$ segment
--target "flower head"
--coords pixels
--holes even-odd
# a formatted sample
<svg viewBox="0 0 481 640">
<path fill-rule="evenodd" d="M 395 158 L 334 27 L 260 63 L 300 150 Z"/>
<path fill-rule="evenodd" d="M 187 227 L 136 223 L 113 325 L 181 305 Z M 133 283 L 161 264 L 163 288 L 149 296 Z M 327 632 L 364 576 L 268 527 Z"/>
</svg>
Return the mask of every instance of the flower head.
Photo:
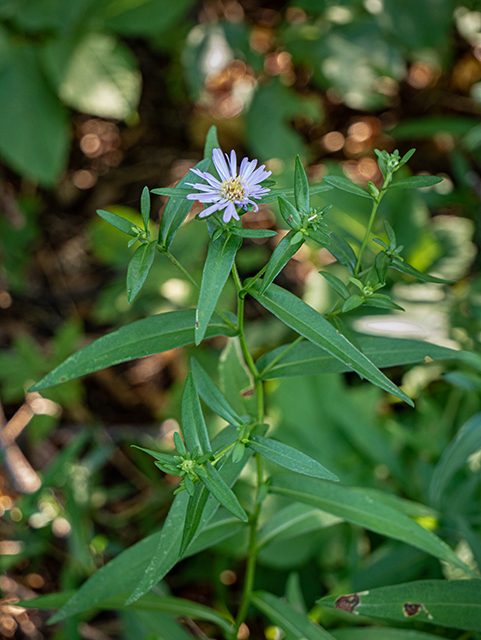
<svg viewBox="0 0 481 640">
<path fill-rule="evenodd" d="M 247 211 L 247 205 L 253 205 L 254 211 L 258 211 L 258 207 L 252 198 L 260 199 L 271 190 L 259 185 L 271 175 L 272 171 L 265 171 L 265 164 L 256 169 L 257 160 L 250 161 L 246 157 L 242 161 L 237 175 L 237 160 L 235 151 L 231 151 L 230 158 L 219 149 L 213 149 L 213 162 L 221 180 L 216 179 L 212 174 L 195 169 L 190 170 L 207 182 L 207 184 L 187 184 L 201 192 L 190 194 L 186 197 L 191 200 L 196 200 L 202 203 L 214 203 L 200 213 L 198 217 L 205 217 L 215 212 L 224 210 L 223 217 L 224 224 L 233 219 L 240 220 L 235 206 L 241 206 Z"/>
</svg>

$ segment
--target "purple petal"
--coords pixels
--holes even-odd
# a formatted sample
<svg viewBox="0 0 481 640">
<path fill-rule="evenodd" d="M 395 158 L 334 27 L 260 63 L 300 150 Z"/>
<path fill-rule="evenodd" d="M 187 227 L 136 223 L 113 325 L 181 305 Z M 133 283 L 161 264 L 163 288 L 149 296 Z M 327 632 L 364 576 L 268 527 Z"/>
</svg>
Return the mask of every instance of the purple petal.
<svg viewBox="0 0 481 640">
<path fill-rule="evenodd" d="M 234 178 L 237 174 L 237 161 L 236 154 L 234 150 L 231 150 L 230 160 L 230 164 L 231 176 Z"/>
<path fill-rule="evenodd" d="M 218 173 L 222 181 L 226 181 L 230 178 L 229 171 L 228 167 L 221 150 L 219 149 L 213 149 L 213 162 Z"/>
<path fill-rule="evenodd" d="M 228 223 L 232 217 L 233 218 L 239 221 L 239 217 L 238 215 L 235 207 L 233 203 L 229 201 L 227 205 L 223 215 L 223 219 L 224 223 Z"/>
<path fill-rule="evenodd" d="M 222 209 L 226 205 L 222 205 L 219 203 L 215 203 L 215 204 L 209 207 L 199 214 L 199 217 L 202 218 L 206 217 L 210 215 L 216 211 L 222 210 Z"/>
</svg>

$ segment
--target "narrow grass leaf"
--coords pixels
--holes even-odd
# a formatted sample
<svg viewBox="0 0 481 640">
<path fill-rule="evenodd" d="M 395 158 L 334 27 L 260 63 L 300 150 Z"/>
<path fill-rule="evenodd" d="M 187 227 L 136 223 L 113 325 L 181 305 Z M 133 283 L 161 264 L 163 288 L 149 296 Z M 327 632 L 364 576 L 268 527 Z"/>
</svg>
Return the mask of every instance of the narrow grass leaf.
<svg viewBox="0 0 481 640">
<path fill-rule="evenodd" d="M 207 430 L 198 395 L 194 383 L 192 372 L 189 372 L 183 391 L 181 412 L 182 416 L 182 430 L 187 447 L 191 453 L 197 446 L 202 454 L 211 451 L 211 447 Z"/>
<path fill-rule="evenodd" d="M 320 480 L 295 476 L 277 476 L 273 481 L 270 491 L 316 507 L 344 519 L 349 522 L 393 539 L 399 540 L 422 550 L 429 554 L 454 565 L 469 575 L 474 574 L 458 557 L 447 544 L 430 531 L 426 530 L 416 522 L 399 511 L 388 505 L 380 502 L 367 495 L 363 494 L 361 489 L 351 490 L 345 487 Z"/>
<path fill-rule="evenodd" d="M 415 176 L 394 182 L 389 185 L 387 189 L 404 189 L 419 188 L 430 187 L 440 183 L 444 180 L 442 178 L 434 176 L 427 176 L 421 175 L 419 176 Z"/>
<path fill-rule="evenodd" d="M 468 456 L 481 448 L 481 413 L 477 413 L 464 424 L 453 439 L 444 450 L 442 455 L 438 463 L 435 468 L 431 481 L 429 491 L 431 502 L 435 505 L 439 505 L 442 494 L 446 486 L 454 475 L 466 462 Z"/>
<path fill-rule="evenodd" d="M 288 345 L 283 345 L 268 352 L 257 360 L 256 365 L 262 378 L 266 380 L 301 375 L 315 375 L 327 373 L 341 373 L 349 371 L 350 367 L 336 359 L 325 350 L 309 342 L 302 342 L 295 345 L 283 356 L 279 357 Z M 356 342 L 364 355 L 372 361 L 380 369 L 388 367 L 404 365 L 435 360 L 454 360 L 461 359 L 463 352 L 420 341 L 402 339 L 360 335 L 356 333 Z"/>
<path fill-rule="evenodd" d="M 362 615 L 405 622 L 409 620 L 471 631 L 481 631 L 481 580 L 460 580 L 456 581 L 434 580 L 422 580 L 414 582 L 378 588 L 356 594 L 348 594 L 340 597 L 330 596 L 321 599 L 317 602 L 324 606 L 345 610 Z"/>
<path fill-rule="evenodd" d="M 352 182 L 346 178 L 339 176 L 324 176 L 324 181 L 329 185 L 344 191 L 367 198 L 372 199 L 370 193 L 358 185 Z"/>
<path fill-rule="evenodd" d="M 191 358 L 191 369 L 196 389 L 202 399 L 209 408 L 231 425 L 236 426 L 241 426 L 244 422 L 240 415 L 235 411 L 222 393 L 195 358 Z"/>
<path fill-rule="evenodd" d="M 164 209 L 160 223 L 159 236 L 159 244 L 168 250 L 175 236 L 175 235 L 192 207 L 193 201 L 186 199 L 186 195 L 193 193 L 197 190 L 191 187 L 184 187 L 185 183 L 190 183 L 194 184 L 202 182 L 202 178 L 190 171 L 179 181 L 177 186 L 173 190 L 155 189 L 151 191 L 154 193 L 164 195 L 168 195 L 169 199 Z M 210 164 L 210 159 L 205 159 L 197 164 L 195 168 L 201 171 L 206 171 Z"/>
<path fill-rule="evenodd" d="M 197 309 L 195 325 L 195 344 L 198 345 L 204 338 L 211 318 L 220 295 L 229 276 L 236 253 L 241 245 L 241 241 L 238 237 L 228 234 L 223 234 L 215 240 L 210 241 L 206 259 L 204 267 Z"/>
<path fill-rule="evenodd" d="M 369 381 L 413 406 L 412 400 L 384 375 L 379 370 L 375 365 L 315 310 L 293 294 L 273 284 L 262 296 L 258 291 L 261 286 L 256 282 L 249 291 L 262 305 L 287 325 L 316 345 L 321 347 Z"/>
<path fill-rule="evenodd" d="M 147 278 L 152 267 L 156 251 L 156 241 L 142 244 L 137 248 L 129 264 L 127 275 L 127 297 L 129 304 L 133 301 L 140 291 Z"/>
<path fill-rule="evenodd" d="M 333 640 L 333 636 L 311 620 L 305 615 L 297 611 L 289 604 L 270 593 L 260 591 L 252 594 L 250 600 L 255 607 L 263 613 L 276 625 L 282 628 L 289 637 L 301 640 Z"/>
<path fill-rule="evenodd" d="M 256 452 L 279 465 L 297 473 L 317 478 L 334 481 L 340 480 L 320 463 L 294 448 L 281 442 L 255 435 L 251 435 L 247 446 L 251 448 Z"/>
<path fill-rule="evenodd" d="M 186 309 L 156 315 L 137 321 L 101 337 L 68 358 L 32 387 L 30 391 L 38 391 L 113 365 L 180 347 L 194 342 L 195 310 Z M 237 332 L 228 325 L 218 315 L 214 314 L 206 332 L 206 337 L 221 335 L 234 336 Z M 236 321 L 232 314 L 228 314 L 231 320 Z"/>
</svg>

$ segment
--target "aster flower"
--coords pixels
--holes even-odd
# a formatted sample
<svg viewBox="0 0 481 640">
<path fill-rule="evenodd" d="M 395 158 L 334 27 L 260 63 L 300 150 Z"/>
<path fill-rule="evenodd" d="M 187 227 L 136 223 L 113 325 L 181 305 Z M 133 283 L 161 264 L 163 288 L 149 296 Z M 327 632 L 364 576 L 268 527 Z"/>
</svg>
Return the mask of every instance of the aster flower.
<svg viewBox="0 0 481 640">
<path fill-rule="evenodd" d="M 272 171 L 265 171 L 265 164 L 256 169 L 257 160 L 250 161 L 246 157 L 242 161 L 237 175 L 237 160 L 235 150 L 231 151 L 230 158 L 219 149 L 213 149 L 213 162 L 221 180 L 216 179 L 212 174 L 195 169 L 191 169 L 195 174 L 205 180 L 207 184 L 185 183 L 201 192 L 187 195 L 187 199 L 196 200 L 205 204 L 214 203 L 200 213 L 198 217 L 206 217 L 217 211 L 224 210 L 223 217 L 224 223 L 228 223 L 232 218 L 240 220 L 235 206 L 241 206 L 247 211 L 247 205 L 253 205 L 254 211 L 258 211 L 258 206 L 252 198 L 260 199 L 271 190 L 259 184 L 271 175 Z"/>
</svg>

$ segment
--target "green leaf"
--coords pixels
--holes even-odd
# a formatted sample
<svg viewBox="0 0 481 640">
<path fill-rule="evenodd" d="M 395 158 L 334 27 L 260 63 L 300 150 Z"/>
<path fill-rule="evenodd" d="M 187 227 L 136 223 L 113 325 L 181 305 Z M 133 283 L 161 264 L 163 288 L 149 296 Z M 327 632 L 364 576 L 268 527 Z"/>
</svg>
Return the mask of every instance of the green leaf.
<svg viewBox="0 0 481 640">
<path fill-rule="evenodd" d="M 334 232 L 330 232 L 329 237 L 329 252 L 342 264 L 347 267 L 351 274 L 355 273 L 357 259 L 351 246 L 340 236 Z"/>
<path fill-rule="evenodd" d="M 432 580 L 423 580 L 404 584 L 373 589 L 369 591 L 338 598 L 330 596 L 321 599 L 317 603 L 333 608 L 342 608 L 343 602 L 350 607 L 359 599 L 359 603 L 353 608 L 357 614 L 405 622 L 410 619 L 414 622 L 421 622 L 466 630 L 481 631 L 481 580 L 462 580 L 454 581 Z"/>
<path fill-rule="evenodd" d="M 296 209 L 308 215 L 310 211 L 310 201 L 308 180 L 304 169 L 300 160 L 299 155 L 296 156 L 294 186 Z"/>
<path fill-rule="evenodd" d="M 357 294 L 352 294 L 344 303 L 342 307 L 342 313 L 346 313 L 360 306 L 364 303 L 364 299 Z"/>
<path fill-rule="evenodd" d="M 261 284 L 259 294 L 262 295 L 283 268 L 299 249 L 304 242 L 303 238 L 297 242 L 291 243 L 295 238 L 296 232 L 292 229 L 282 238 L 275 248 L 269 260 L 265 274 L 261 281 Z M 259 281 L 253 284 L 258 285 Z"/>
<path fill-rule="evenodd" d="M 71 590 L 60 592 L 41 595 L 30 599 L 22 600 L 15 604 L 27 608 L 37 608 L 41 610 L 58 608 L 63 606 L 75 594 L 75 590 Z"/>
<path fill-rule="evenodd" d="M 184 388 L 182 399 L 182 430 L 188 450 L 192 452 L 197 446 L 202 454 L 212 451 L 207 430 L 198 395 L 194 383 L 192 372 L 189 372 Z"/>
<path fill-rule="evenodd" d="M 150 199 L 150 195 L 148 187 L 144 187 L 141 196 L 140 204 L 141 208 L 141 213 L 144 226 L 146 232 L 148 232 L 150 217 L 150 208 L 151 204 Z"/>
<path fill-rule="evenodd" d="M 135 445 L 131 445 L 132 448 L 138 449 L 148 454 L 157 460 L 165 464 L 172 465 L 176 466 L 176 461 L 174 460 L 173 455 L 165 454 L 149 449 L 145 448 Z"/>
<path fill-rule="evenodd" d="M 273 284 L 262 296 L 252 288 L 248 291 L 267 309 L 290 327 L 313 343 L 323 348 L 336 358 L 347 365 L 367 380 L 412 405 L 412 400 L 377 369 L 373 363 L 357 349 L 325 319 L 315 310 L 293 294 Z M 254 287 L 258 287 L 258 283 L 254 283 Z"/>
<path fill-rule="evenodd" d="M 267 592 L 258 591 L 252 594 L 249 600 L 276 625 L 280 626 L 289 636 L 301 640 L 332 640 L 333 636 L 311 620 L 305 615 L 297 611 L 288 603 Z"/>
<path fill-rule="evenodd" d="M 302 219 L 300 214 L 298 210 L 287 200 L 283 197 L 279 195 L 277 198 L 280 212 L 287 225 L 292 229 L 297 230 L 302 227 Z"/>
<path fill-rule="evenodd" d="M 259 358 L 256 364 L 263 379 L 271 379 L 301 375 L 315 375 L 325 373 L 343 373 L 351 369 L 335 358 L 326 351 L 308 342 L 303 342 L 296 345 L 284 356 L 276 360 L 286 348 L 286 344 L 274 349 Z M 356 340 L 362 352 L 379 368 L 403 365 L 421 362 L 428 360 L 461 359 L 463 352 L 420 341 L 360 335 L 356 333 Z M 275 359 L 275 365 L 270 366 Z"/>
<path fill-rule="evenodd" d="M 121 231 L 126 234 L 133 237 L 138 237 L 139 229 L 131 222 L 122 217 L 108 211 L 102 210 L 97 210 L 96 213 L 108 223 Z"/>
<path fill-rule="evenodd" d="M 20 38 L 10 50 L 8 58 L 0 73 L 0 151 L 3 161 L 15 171 L 47 187 L 52 187 L 60 177 L 65 168 L 70 141 L 67 110 L 63 107 L 45 79 L 37 57 L 37 49 L 35 45 L 25 44 L 25 38 Z"/>
<path fill-rule="evenodd" d="M 327 176 L 323 178 L 327 184 L 344 191 L 367 198 L 372 199 L 371 194 L 358 185 L 344 177 L 338 176 Z"/>
<path fill-rule="evenodd" d="M 130 304 L 133 301 L 140 291 L 147 278 L 152 267 L 155 256 L 157 241 L 141 244 L 136 250 L 129 264 L 127 275 L 127 299 Z"/>
<path fill-rule="evenodd" d="M 342 486 L 324 481 L 294 476 L 279 476 L 274 478 L 270 491 L 311 505 L 340 517 L 351 523 L 418 548 L 425 552 L 460 568 L 471 576 L 472 572 L 442 540 L 410 518 L 390 506 L 362 494 L 361 488 L 354 491 Z"/>
<path fill-rule="evenodd" d="M 209 495 L 208 489 L 202 484 L 198 482 L 195 486 L 193 495 L 189 496 L 189 500 L 187 508 L 181 544 L 179 552 L 179 556 L 182 557 L 190 543 L 194 537 L 200 524 L 205 505 Z"/>
<path fill-rule="evenodd" d="M 348 299 L 351 295 L 346 285 L 338 278 L 329 272 L 325 271 L 319 271 L 320 275 L 324 277 L 330 286 L 344 299 Z"/>
<path fill-rule="evenodd" d="M 140 580 L 127 601 L 126 605 L 132 603 L 143 595 L 167 574 L 179 559 L 182 539 L 180 533 L 184 526 L 189 496 L 184 492 L 177 495 L 170 510 L 160 536 L 156 552 L 149 557 L 150 562 L 142 574 Z M 226 462 L 220 472 L 216 472 L 216 480 L 230 491 L 229 487 L 233 484 L 248 458 L 246 455 L 240 463 L 235 464 L 230 461 Z M 199 533 L 217 511 L 219 504 L 216 500 L 209 500 L 204 508 L 200 523 L 197 529 Z M 232 441 L 237 435 L 232 428 L 226 428 L 213 441 L 213 447 L 226 445 L 226 441 Z"/>
<path fill-rule="evenodd" d="M 206 372 L 196 360 L 192 357 L 191 362 L 191 368 L 194 380 L 197 391 L 209 408 L 231 425 L 236 426 L 241 426 L 245 422 L 233 408 L 219 389 L 210 378 Z"/>
<path fill-rule="evenodd" d="M 443 181 L 443 179 L 435 176 L 429 176 L 422 175 L 418 176 L 415 176 L 395 182 L 391 183 L 387 188 L 388 190 L 393 189 L 404 189 L 419 188 L 430 187 Z"/>
<path fill-rule="evenodd" d="M 181 20 L 193 3 L 193 0 L 181 0 L 166 3 L 155 0 L 144 0 L 140 2 L 119 2 L 115 0 L 109 0 L 102 12 L 106 21 L 107 26 L 115 32 L 128 36 L 149 36 L 158 37 L 173 28 Z"/>
<path fill-rule="evenodd" d="M 237 236 L 244 238 L 262 238 L 273 237 L 277 235 L 277 231 L 262 229 L 257 230 L 253 229 L 246 229 L 234 226 L 229 228 L 229 232 Z"/>
<path fill-rule="evenodd" d="M 222 234 L 219 238 L 210 241 L 206 259 L 204 266 L 198 303 L 196 312 L 195 331 L 195 344 L 198 345 L 204 338 L 209 323 L 220 295 L 229 276 L 237 251 L 241 245 L 241 241 L 238 237 L 228 234 L 226 235 Z"/>
<path fill-rule="evenodd" d="M 429 491 L 430 499 L 433 504 L 438 505 L 442 494 L 446 486 L 459 468 L 464 465 L 469 455 L 481 448 L 481 413 L 477 413 L 463 425 L 456 435 L 444 450 L 442 455 L 434 471 L 431 481 Z"/>
<path fill-rule="evenodd" d="M 194 342 L 195 310 L 186 309 L 156 315 L 132 323 L 96 340 L 68 358 L 31 388 L 32 391 L 38 391 L 116 364 L 190 344 Z M 233 336 L 237 333 L 219 317 L 214 315 L 205 337 L 221 335 Z"/>
<path fill-rule="evenodd" d="M 200 478 L 201 481 L 218 501 L 234 515 L 244 522 L 248 522 L 248 517 L 238 501 L 238 499 L 222 478 L 216 468 L 214 467 L 207 461 L 204 465 L 205 470 L 207 473 L 206 477 L 202 476 Z"/>
<path fill-rule="evenodd" d="M 262 527 L 258 533 L 257 542 L 258 548 L 261 548 L 273 541 L 279 538 L 290 538 L 331 526 L 343 520 L 326 512 L 306 504 L 295 502 L 276 512 Z"/>
<path fill-rule="evenodd" d="M 396 257 L 394 257 L 391 262 L 390 267 L 405 274 L 412 276 L 418 280 L 422 282 L 443 283 L 451 283 L 456 281 L 454 280 L 444 279 L 429 275 L 421 272 L 416 269 L 407 263 Z"/>
<path fill-rule="evenodd" d="M 186 200 L 186 195 L 195 193 L 196 189 L 192 187 L 182 187 L 186 183 L 196 184 L 203 182 L 202 178 L 190 171 L 179 181 L 179 183 L 174 189 L 153 189 L 152 193 L 163 195 L 168 195 L 169 199 L 164 209 L 160 223 L 159 236 L 159 244 L 168 250 L 174 238 L 174 237 L 193 205 L 193 200 Z M 210 164 L 210 159 L 204 159 L 194 167 L 203 172 L 207 170 Z"/>
<path fill-rule="evenodd" d="M 137 107 L 140 97 L 142 81 L 136 58 L 128 47 L 111 34 L 90 32 L 79 42 L 68 63 L 66 73 L 59 87 L 59 96 L 67 104 L 76 110 L 106 118 L 124 119 L 132 115 Z"/>
<path fill-rule="evenodd" d="M 322 465 L 305 454 L 290 446 L 280 442 L 254 435 L 251 435 L 247 446 L 263 456 L 281 466 L 297 473 L 313 477 L 334 481 L 340 480 L 336 475 L 332 473 Z"/>
<path fill-rule="evenodd" d="M 94 606 L 98 606 L 107 599 L 126 590 L 134 588 L 144 574 L 156 552 L 162 535 L 161 531 L 153 534 L 124 551 L 99 570 L 84 583 L 68 602 L 54 617 L 53 621 L 61 621 Z M 202 530 L 196 536 L 186 553 L 185 557 L 193 555 L 218 543 L 242 530 L 247 525 L 232 517 L 215 519 L 212 515 L 218 507 L 218 503 L 212 499 L 212 508 L 207 505 L 200 526 Z M 159 578 L 153 573 L 152 586 L 162 579 L 161 572 L 165 571 L 164 575 L 177 563 L 171 559 L 159 566 Z M 179 538 L 180 527 L 172 533 L 175 538 Z M 209 508 L 213 510 L 209 517 Z"/>
<path fill-rule="evenodd" d="M 217 132 L 217 127 L 213 124 L 209 129 L 207 134 L 205 143 L 204 148 L 204 159 L 209 159 L 210 163 L 209 168 L 206 170 L 210 173 L 217 174 L 215 167 L 212 160 L 213 156 L 213 150 L 219 148 L 220 148 Z"/>
<path fill-rule="evenodd" d="M 337 640 L 442 640 L 441 636 L 431 634 L 418 631 L 414 631 L 406 629 L 397 629 L 389 627 L 361 627 L 357 628 L 352 628 L 336 629 L 332 631 L 333 637 Z"/>
</svg>

